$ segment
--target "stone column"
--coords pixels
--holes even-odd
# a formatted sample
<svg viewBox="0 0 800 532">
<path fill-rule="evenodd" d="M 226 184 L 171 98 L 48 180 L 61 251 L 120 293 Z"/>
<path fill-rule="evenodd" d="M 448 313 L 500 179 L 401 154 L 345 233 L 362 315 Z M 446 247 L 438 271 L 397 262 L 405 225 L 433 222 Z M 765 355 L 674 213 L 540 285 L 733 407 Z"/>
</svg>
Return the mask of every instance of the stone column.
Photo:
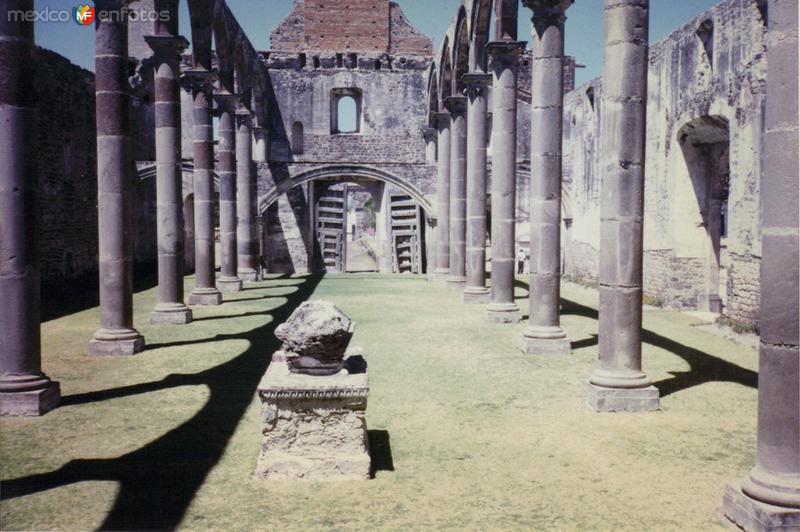
<svg viewBox="0 0 800 532">
<path fill-rule="evenodd" d="M 253 136 L 252 139 L 252 157 L 255 162 L 266 162 L 268 159 L 267 137 L 265 128 L 260 126 L 253 126 L 252 131 Z"/>
<path fill-rule="evenodd" d="M 256 238 L 256 216 L 257 204 L 256 181 L 253 174 L 251 113 L 246 109 L 240 108 L 236 114 L 236 146 L 237 176 L 236 197 L 237 219 L 238 277 L 245 281 L 258 281 L 260 277 L 258 265 L 258 244 Z"/>
<path fill-rule="evenodd" d="M 492 248 L 491 271 L 491 298 L 487 308 L 486 316 L 489 321 L 500 323 L 515 323 L 521 319 L 519 308 L 514 299 L 515 261 L 516 181 L 516 61 L 526 43 L 515 41 L 494 41 L 487 45 L 493 72 L 493 100 L 491 212 L 491 242 Z"/>
<path fill-rule="evenodd" d="M 725 489 L 724 514 L 745 530 L 800 530 L 800 349 L 798 280 L 798 194 L 798 18 L 798 0 L 769 0 L 767 48 L 770 58 L 767 74 L 765 131 L 762 140 L 763 175 L 761 186 L 761 200 L 763 205 L 762 236 L 760 334 L 757 455 L 755 468 L 738 484 L 729 484 Z"/>
<path fill-rule="evenodd" d="M 218 173 L 220 206 L 219 210 L 220 224 L 221 275 L 217 281 L 217 287 L 223 292 L 236 292 L 242 290 L 242 280 L 238 277 L 237 246 L 237 210 L 236 199 L 237 191 L 236 136 L 235 111 L 239 100 L 239 96 L 226 93 L 215 95 L 219 110 L 219 141 L 218 150 L 219 166 Z"/>
<path fill-rule="evenodd" d="M 211 84 L 214 74 L 207 70 L 201 68 L 184 72 L 185 78 L 192 89 L 194 126 L 193 158 L 195 231 L 195 271 L 196 283 L 189 297 L 189 305 L 220 305 L 223 297 L 215 285 L 214 196 L 213 169 L 214 156 L 213 149 L 213 130 L 211 114 Z"/>
<path fill-rule="evenodd" d="M 433 277 L 438 280 L 446 280 L 450 269 L 450 193 L 451 137 L 451 119 L 449 113 L 441 112 L 435 114 L 438 133 L 437 152 L 437 222 L 436 238 L 437 242 L 436 267 Z"/>
<path fill-rule="evenodd" d="M 17 21 L 0 16 L 0 72 L 4 72 L 0 84 L 0 271 L 0 318 L 0 415 L 41 415 L 56 407 L 60 401 L 59 384 L 50 380 L 41 370 L 40 314 L 40 282 L 38 256 L 38 196 L 36 158 L 36 126 L 33 71 L 34 27 L 32 22 Z M 33 0 L 0 0 L 1 11 L 6 14 L 13 10 L 33 10 Z"/>
<path fill-rule="evenodd" d="M 487 98 L 488 86 L 491 82 L 491 74 L 477 72 L 465 74 L 462 79 L 465 85 L 468 100 L 467 123 L 467 216 L 466 245 L 466 285 L 463 291 L 463 302 L 484 304 L 489 302 L 489 291 L 486 285 L 486 248 L 486 220 L 487 124 Z"/>
<path fill-rule="evenodd" d="M 110 1 L 97 4 L 95 53 L 96 57 L 95 79 L 98 181 L 99 267 L 101 326 L 87 346 L 90 355 L 132 355 L 144 349 L 144 339 L 133 326 L 132 245 L 133 222 L 130 144 L 130 124 L 128 115 L 130 106 L 130 88 L 128 82 L 128 44 L 126 11 L 120 9 L 122 2 Z"/>
<path fill-rule="evenodd" d="M 184 303 L 184 228 L 182 190 L 181 147 L 181 125 L 179 69 L 180 54 L 189 44 L 185 38 L 171 35 L 151 35 L 144 38 L 153 51 L 155 90 L 157 214 L 159 300 L 150 316 L 151 323 L 162 324 L 185 324 L 192 321 L 192 312 Z"/>
<path fill-rule="evenodd" d="M 436 146 L 437 132 L 435 128 L 427 127 L 423 129 L 423 137 L 425 141 L 426 145 L 426 163 L 432 165 L 436 164 Z"/>
<path fill-rule="evenodd" d="M 466 157 L 467 137 L 466 124 L 466 98 L 460 95 L 445 98 L 444 104 L 451 116 L 450 166 L 450 239 L 449 272 L 447 279 L 447 286 L 452 289 L 462 290 L 466 280 L 465 272 L 466 250 Z"/>
<path fill-rule="evenodd" d="M 660 409 L 658 391 L 641 369 L 642 279 L 643 238 L 642 234 L 647 89 L 649 0 L 605 0 L 605 40 L 603 78 L 601 149 L 602 161 L 599 294 L 599 367 L 589 378 L 584 389 L 584 399 L 598 411 L 635 411 Z"/>
<path fill-rule="evenodd" d="M 570 342 L 560 325 L 559 313 L 561 254 L 562 120 L 563 90 L 564 34 L 565 11 L 573 0 L 563 0 L 555 3 L 548 0 L 524 0 L 525 5 L 533 10 L 533 49 L 532 62 L 530 224 L 529 322 L 520 339 L 520 349 L 526 354 L 570 354 Z"/>
</svg>

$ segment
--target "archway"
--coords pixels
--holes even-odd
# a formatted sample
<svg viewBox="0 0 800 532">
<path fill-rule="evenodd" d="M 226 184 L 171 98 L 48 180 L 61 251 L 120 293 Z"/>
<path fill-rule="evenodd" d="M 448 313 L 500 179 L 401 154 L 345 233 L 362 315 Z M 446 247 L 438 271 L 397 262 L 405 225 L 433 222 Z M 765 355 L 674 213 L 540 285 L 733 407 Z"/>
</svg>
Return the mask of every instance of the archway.
<svg viewBox="0 0 800 532">
<path fill-rule="evenodd" d="M 697 301 L 699 309 L 716 313 L 723 313 L 727 300 L 727 270 L 728 262 L 727 247 L 728 207 L 727 203 L 730 179 L 730 168 L 729 159 L 730 143 L 729 124 L 727 119 L 721 116 L 702 116 L 686 123 L 678 132 L 678 140 L 686 163 L 705 232 L 701 246 L 703 251 L 701 258 L 704 264 L 704 285 Z"/>
</svg>

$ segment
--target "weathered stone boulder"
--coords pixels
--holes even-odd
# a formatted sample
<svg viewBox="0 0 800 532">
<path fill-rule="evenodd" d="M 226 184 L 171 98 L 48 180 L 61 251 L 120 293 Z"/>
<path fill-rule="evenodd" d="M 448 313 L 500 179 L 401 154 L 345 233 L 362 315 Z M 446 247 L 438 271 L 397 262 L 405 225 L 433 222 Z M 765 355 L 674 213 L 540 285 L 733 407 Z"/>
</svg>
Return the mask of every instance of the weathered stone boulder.
<svg viewBox="0 0 800 532">
<path fill-rule="evenodd" d="M 275 334 L 282 341 L 281 354 L 286 361 L 291 372 L 312 375 L 330 375 L 338 373 L 343 367 L 344 354 L 353 334 L 354 324 L 350 318 L 331 302 L 320 300 L 303 302 L 291 315 L 287 321 L 276 328 Z"/>
</svg>

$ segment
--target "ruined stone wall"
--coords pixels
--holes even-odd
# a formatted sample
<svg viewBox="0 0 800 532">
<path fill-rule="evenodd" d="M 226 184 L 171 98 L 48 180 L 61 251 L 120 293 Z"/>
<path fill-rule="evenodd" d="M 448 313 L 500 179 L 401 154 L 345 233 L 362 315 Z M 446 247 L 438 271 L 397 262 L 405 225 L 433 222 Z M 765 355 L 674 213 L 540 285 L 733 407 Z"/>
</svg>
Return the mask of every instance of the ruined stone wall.
<svg viewBox="0 0 800 532">
<path fill-rule="evenodd" d="M 420 32 L 410 23 L 400 7 L 396 2 L 390 2 L 390 46 L 389 53 L 393 55 L 409 55 L 430 56 L 433 52 L 431 39 Z"/>
<path fill-rule="evenodd" d="M 728 236 L 722 240 L 722 254 L 727 276 L 723 297 L 727 299 L 725 314 L 735 321 L 755 325 L 758 313 L 758 266 L 760 257 L 759 168 L 766 67 L 763 15 L 755 0 L 728 0 L 687 23 L 650 49 L 648 101 L 644 242 L 644 290 L 649 297 L 674 307 L 695 308 L 704 290 L 708 268 L 707 249 L 709 240 L 696 181 L 692 177 L 692 163 L 682 148 L 682 133 L 689 123 L 705 116 L 729 125 L 730 189 L 728 203 Z M 575 215 L 568 233 L 565 270 L 568 276 L 591 281 L 597 279 L 597 252 L 599 248 L 600 182 L 602 172 L 599 149 L 602 87 L 597 79 L 565 95 L 564 119 L 564 174 L 567 206 Z"/>
<path fill-rule="evenodd" d="M 37 47 L 35 54 L 35 84 L 37 92 L 37 156 L 39 187 L 40 231 L 40 263 L 42 279 L 42 304 L 45 308 L 56 300 L 76 293 L 97 290 L 98 244 L 95 103 L 93 74 L 71 63 L 60 54 Z M 155 230 L 155 182 L 136 182 L 133 199 L 135 222 L 134 245 L 135 268 L 140 273 L 152 270 L 156 259 Z"/>
</svg>

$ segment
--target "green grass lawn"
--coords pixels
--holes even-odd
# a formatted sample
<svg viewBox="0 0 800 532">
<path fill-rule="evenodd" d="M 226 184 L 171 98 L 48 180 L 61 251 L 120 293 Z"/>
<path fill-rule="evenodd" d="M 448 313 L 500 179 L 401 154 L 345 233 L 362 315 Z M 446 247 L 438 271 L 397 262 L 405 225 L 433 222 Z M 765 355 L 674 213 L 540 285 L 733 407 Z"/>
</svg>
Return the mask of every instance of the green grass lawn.
<svg viewBox="0 0 800 532">
<path fill-rule="evenodd" d="M 38 419 L 1 419 L 0 472 L 1 479 L 0 529 L 81 530 L 100 528 L 226 530 L 275 529 L 569 529 L 698 530 L 726 528 L 720 512 L 724 483 L 744 475 L 754 463 L 757 352 L 693 327 L 693 319 L 668 310 L 645 310 L 644 367 L 663 395 L 660 413 L 596 414 L 580 401 L 581 386 L 597 362 L 596 292 L 573 285 L 564 286 L 563 326 L 574 343 L 574 354 L 557 359 L 524 355 L 515 347 L 525 324 L 501 325 L 484 322 L 483 307 L 463 305 L 459 294 L 418 276 L 332 275 L 267 280 L 226 298 L 222 307 L 194 309 L 196 321 L 186 326 L 151 326 L 145 321 L 156 300 L 155 288 L 135 295 L 136 324 L 149 342 L 146 352 L 130 358 L 88 358 L 85 346 L 100 320 L 97 307 L 43 324 L 43 368 L 61 382 L 63 406 Z M 272 332 L 297 304 L 310 297 L 332 300 L 357 322 L 353 345 L 362 347 L 369 366 L 371 391 L 367 413 L 376 479 L 362 482 L 304 483 L 252 480 L 260 443 L 259 403 L 254 390 L 277 344 Z M 525 285 L 518 280 L 519 303 L 527 310 Z"/>
</svg>

